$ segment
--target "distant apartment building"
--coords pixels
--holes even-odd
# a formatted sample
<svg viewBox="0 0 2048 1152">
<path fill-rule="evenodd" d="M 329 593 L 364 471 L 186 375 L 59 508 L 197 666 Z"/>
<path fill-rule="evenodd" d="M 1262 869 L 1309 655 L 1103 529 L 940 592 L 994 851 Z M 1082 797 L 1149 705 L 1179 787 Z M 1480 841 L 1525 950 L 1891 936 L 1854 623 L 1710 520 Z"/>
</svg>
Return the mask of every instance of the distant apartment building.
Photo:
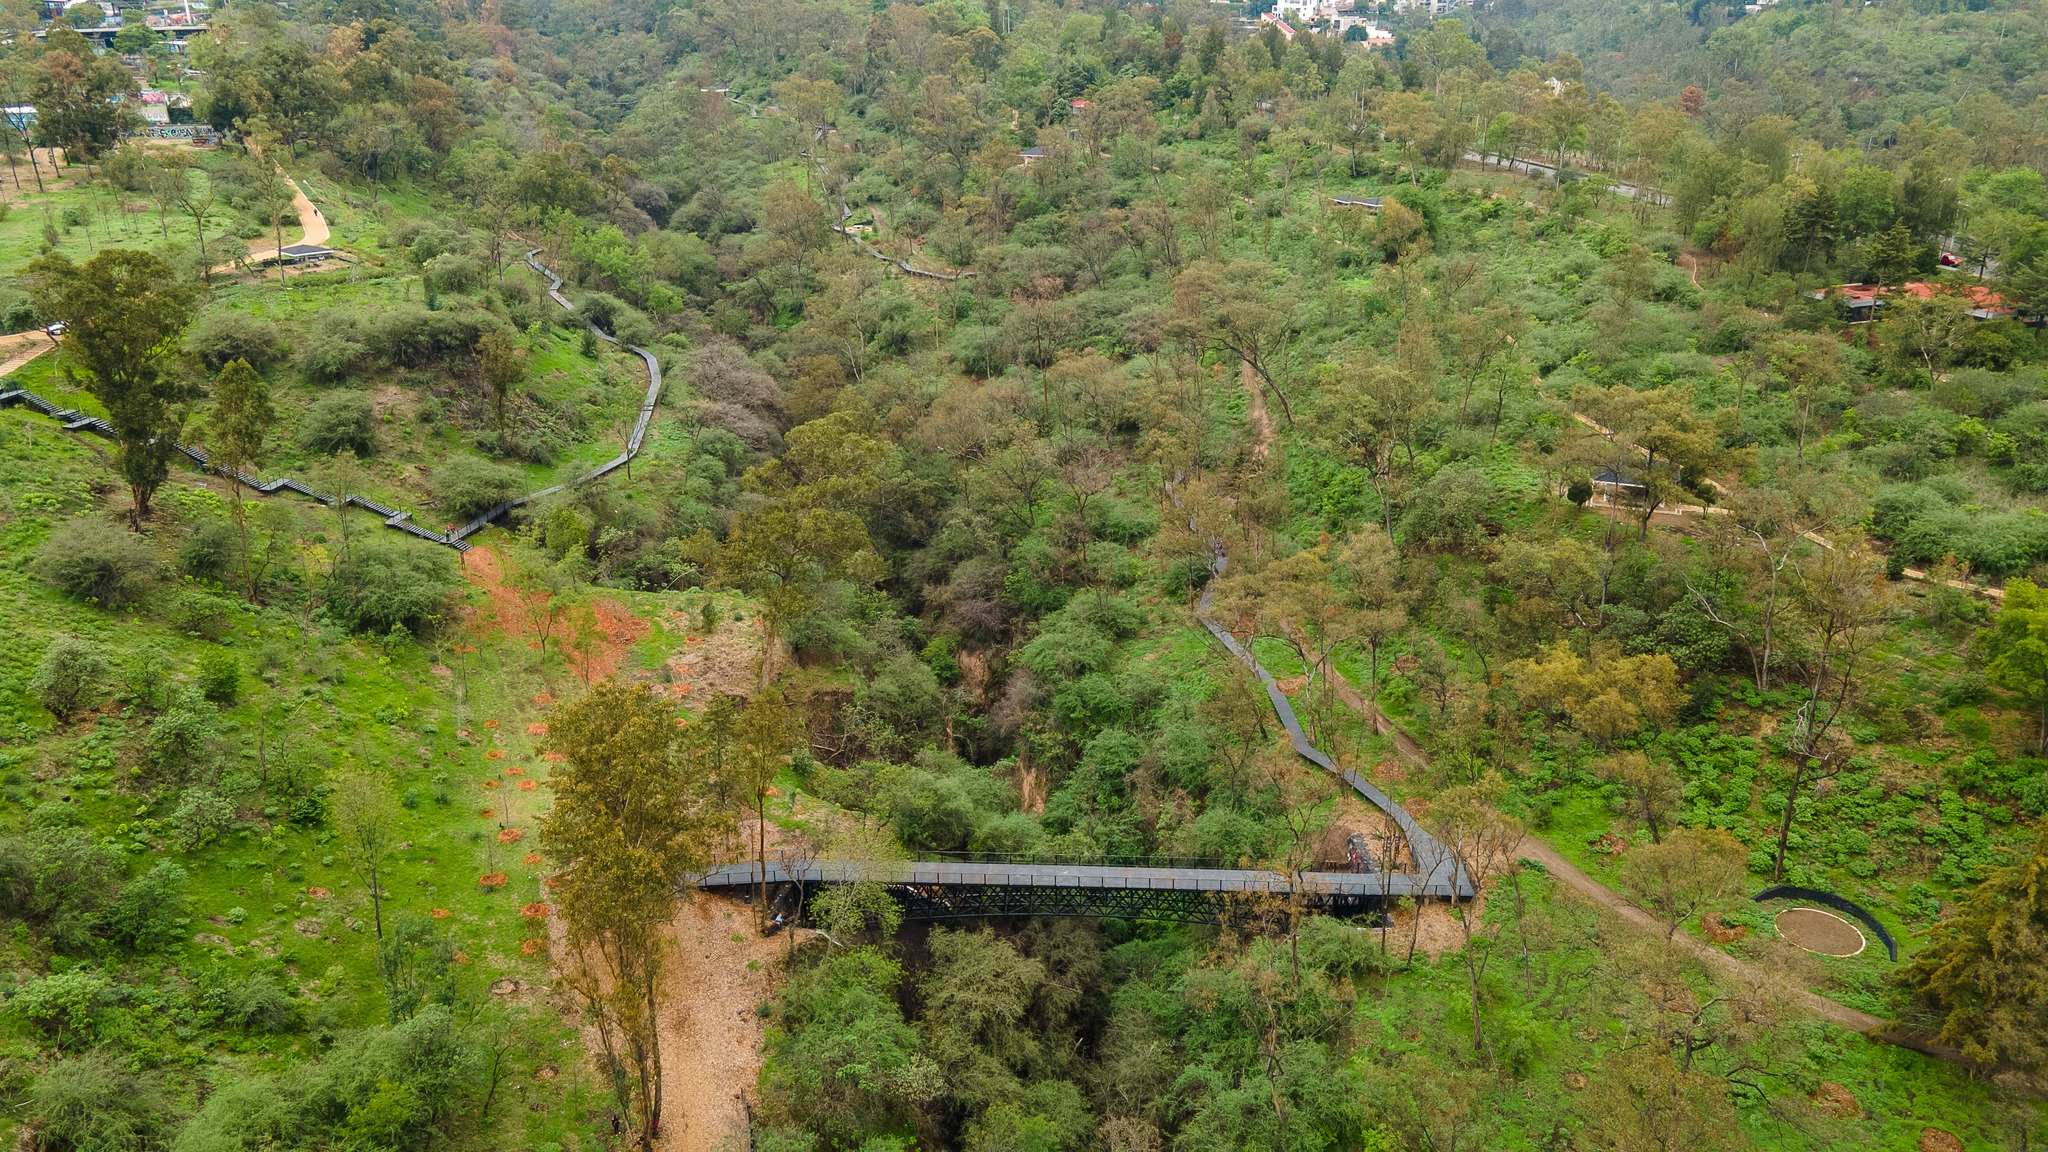
<svg viewBox="0 0 2048 1152">
<path fill-rule="evenodd" d="M 1285 20 L 1298 27 L 1303 27 L 1324 21 L 1336 20 L 1340 12 L 1348 12 L 1353 6 L 1350 0 L 1277 0 L 1273 12 L 1278 19 Z"/>
<path fill-rule="evenodd" d="M 1448 16 L 1464 6 L 1464 0 L 1395 0 L 1394 8 L 1398 12 L 1405 13 L 1418 11 L 1425 12 L 1432 18 Z"/>
</svg>

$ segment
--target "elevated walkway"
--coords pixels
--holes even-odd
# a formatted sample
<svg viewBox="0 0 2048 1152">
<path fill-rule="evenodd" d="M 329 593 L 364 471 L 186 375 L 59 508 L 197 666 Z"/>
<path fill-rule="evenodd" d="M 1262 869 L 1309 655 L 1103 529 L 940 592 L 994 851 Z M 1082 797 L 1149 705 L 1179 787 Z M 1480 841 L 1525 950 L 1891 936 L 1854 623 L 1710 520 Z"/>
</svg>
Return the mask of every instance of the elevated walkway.
<svg viewBox="0 0 2048 1152">
<path fill-rule="evenodd" d="M 747 896 L 767 885 L 772 896 L 799 905 L 822 888 L 855 883 L 878 883 L 895 894 L 909 920 L 1003 916 L 1072 916 L 1215 923 L 1256 915 L 1261 905 L 1282 901 L 1338 916 L 1372 913 L 1402 899 L 1470 899 L 1474 887 L 1452 853 L 1397 802 L 1357 772 L 1343 769 L 1309 742 L 1284 692 L 1251 652 L 1208 614 L 1214 599 L 1213 585 L 1197 602 L 1196 617 L 1221 644 L 1259 677 L 1296 753 L 1337 778 L 1368 803 L 1386 814 L 1407 842 L 1412 872 L 1303 872 L 1175 866 L 952 860 L 900 862 L 830 860 L 731 864 L 694 878 L 695 887 Z M 1219 551 L 1213 567 L 1220 576 L 1226 561 Z"/>
<path fill-rule="evenodd" d="M 883 862 L 825 860 L 802 863 L 768 862 L 765 879 L 771 889 L 803 899 L 821 888 L 852 883 L 877 883 L 893 891 L 909 920 L 1004 916 L 1071 916 L 1215 923 L 1297 898 L 1307 908 L 1339 916 L 1367 913 L 1404 898 L 1452 898 L 1452 886 L 1409 873 L 1306 872 L 1290 875 L 1275 871 L 947 861 Z M 754 862 L 716 868 L 696 881 L 699 888 L 745 896 L 758 890 L 764 875 Z"/>
<path fill-rule="evenodd" d="M 651 351 L 639 346 L 623 346 L 642 360 L 650 381 L 624 450 L 618 456 L 568 481 L 504 501 L 449 532 L 438 532 L 414 522 L 411 512 L 393 509 L 358 494 L 331 495 L 290 477 L 265 480 L 239 470 L 213 467 L 206 449 L 175 442 L 172 447 L 199 468 L 219 474 L 263 495 L 289 490 L 306 496 L 321 504 L 361 507 L 377 515 L 386 527 L 466 553 L 471 547 L 467 539 L 518 507 L 596 480 L 628 466 L 640 453 L 664 386 L 660 363 Z M 22 404 L 58 421 L 67 432 L 87 432 L 112 440 L 115 431 L 107 421 L 63 407 L 24 389 L 0 388 L 0 407 Z M 562 278 L 538 261 L 539 248 L 526 252 L 526 262 L 549 281 L 547 295 L 565 310 L 574 311 L 574 306 L 561 292 Z M 616 346 L 621 342 L 594 323 L 585 324 L 598 339 Z"/>
</svg>

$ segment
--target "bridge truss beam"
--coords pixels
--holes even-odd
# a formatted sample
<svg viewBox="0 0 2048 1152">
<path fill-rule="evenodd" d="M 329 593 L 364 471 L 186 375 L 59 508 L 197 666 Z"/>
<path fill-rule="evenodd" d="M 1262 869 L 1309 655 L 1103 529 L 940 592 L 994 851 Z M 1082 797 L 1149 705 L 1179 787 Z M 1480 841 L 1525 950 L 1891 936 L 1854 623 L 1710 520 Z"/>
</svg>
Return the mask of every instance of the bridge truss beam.
<svg viewBox="0 0 2048 1152">
<path fill-rule="evenodd" d="M 909 885 L 889 885 L 908 921 L 923 921 L 1034 916 L 1137 920 L 1195 924 L 1246 926 L 1285 920 L 1289 903 L 1283 898 L 1249 896 L 1243 893 L 1189 890 L 1100 887 L 1052 887 L 1021 885 Z M 1368 915 L 1382 910 L 1379 897 L 1333 894 L 1302 901 L 1301 909 L 1341 917 Z M 770 886 L 770 907 L 789 908 L 800 900 L 804 905 L 829 885 L 794 885 L 785 883 Z"/>
</svg>

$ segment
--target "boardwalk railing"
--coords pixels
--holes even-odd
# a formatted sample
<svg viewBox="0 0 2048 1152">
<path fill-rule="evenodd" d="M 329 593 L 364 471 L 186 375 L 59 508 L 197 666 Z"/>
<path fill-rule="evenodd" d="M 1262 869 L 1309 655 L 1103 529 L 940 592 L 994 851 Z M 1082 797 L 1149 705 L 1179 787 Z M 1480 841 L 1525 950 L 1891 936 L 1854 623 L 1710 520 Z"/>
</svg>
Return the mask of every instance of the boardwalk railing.
<svg viewBox="0 0 2048 1152">
<path fill-rule="evenodd" d="M 1392 900 L 1452 896 L 1448 886 L 1428 883 L 1416 875 L 1337 872 L 1282 873 L 1270 870 L 1005 864 L 980 864 L 957 861 L 877 861 L 821 860 L 798 863 L 770 860 L 764 869 L 752 862 L 727 865 L 697 877 L 697 887 L 745 895 L 765 884 L 778 892 L 813 892 L 822 887 L 859 883 L 879 884 L 895 892 L 908 920 L 1003 916 L 1067 916 L 1215 923 L 1279 903 L 1300 905 L 1340 915 L 1376 911 Z"/>
<path fill-rule="evenodd" d="M 363 508 L 379 516 L 386 527 L 466 553 L 471 547 L 466 539 L 517 508 L 603 477 L 627 465 L 639 455 L 664 386 L 661 367 L 653 353 L 639 346 L 624 346 L 643 361 L 650 383 L 624 451 L 614 458 L 566 482 L 502 502 L 449 532 L 438 532 L 414 522 L 411 512 L 396 510 L 358 494 L 331 495 L 290 477 L 264 480 L 240 470 L 214 467 L 206 449 L 175 442 L 173 448 L 200 468 L 221 475 L 264 495 L 288 490 L 308 497 L 323 505 Z M 60 422 L 65 431 L 88 432 L 112 440 L 115 431 L 107 421 L 57 404 L 24 389 L 0 389 L 0 407 L 15 405 L 28 407 Z M 549 281 L 547 295 L 565 310 L 574 311 L 574 306 L 560 291 L 562 278 L 538 261 L 539 248 L 526 252 L 526 262 Z M 587 320 L 585 325 L 598 339 L 618 346 L 619 340 Z"/>
<path fill-rule="evenodd" d="M 1475 888 L 1454 854 L 1391 797 L 1356 772 L 1343 769 L 1308 740 L 1284 691 L 1250 651 L 1209 615 L 1216 594 L 1213 580 L 1197 602 L 1196 617 L 1215 639 L 1257 675 L 1296 753 L 1337 778 L 1393 821 L 1407 843 L 1412 872 L 1281 872 L 1271 870 L 1219 868 L 1206 861 L 1148 857 L 1075 861 L 1006 854 L 952 853 L 941 859 L 908 862 L 831 860 L 729 864 L 694 877 L 696 887 L 747 894 L 766 888 L 795 893 L 798 902 L 819 887 L 860 883 L 880 884 L 895 892 L 908 919 L 1038 915 L 1102 917 L 1212 923 L 1235 919 L 1247 901 L 1281 899 L 1340 915 L 1380 910 L 1401 899 L 1469 899 Z M 1216 544 L 1211 572 L 1220 576 L 1228 561 Z"/>
<path fill-rule="evenodd" d="M 1340 915 L 1377 910 L 1405 898 L 1469 899 L 1475 891 L 1453 854 L 1398 803 L 1356 772 L 1345 770 L 1309 742 L 1284 692 L 1248 649 L 1207 614 L 1215 599 L 1213 583 L 1197 603 L 1197 618 L 1224 647 L 1251 668 L 1266 687 L 1270 701 L 1297 754 L 1334 775 L 1393 820 L 1407 842 L 1414 869 L 1410 872 L 1298 872 L 1213 867 L 1213 862 L 1153 857 L 1093 858 L 1086 862 L 1004 853 L 953 853 L 939 859 L 907 862 L 830 860 L 730 864 L 695 877 L 697 887 L 746 894 L 765 886 L 801 894 L 826 886 L 875 882 L 895 891 L 909 919 L 1036 915 L 1103 917 L 1213 923 L 1232 918 L 1232 901 L 1281 898 Z M 1220 574 L 1226 560 L 1218 551 L 1213 569 Z"/>
<path fill-rule="evenodd" d="M 1359 773 L 1340 768 L 1333 759 L 1310 743 L 1287 697 L 1269 671 L 1260 664 L 1250 650 L 1208 614 L 1215 597 L 1214 581 L 1202 593 L 1196 608 L 1196 619 L 1231 653 L 1253 670 L 1264 686 L 1270 702 L 1297 755 L 1341 779 L 1355 793 L 1387 815 L 1402 832 L 1417 874 L 1423 878 L 1425 887 L 1440 887 L 1462 899 L 1473 895 L 1471 882 L 1452 854 L 1404 808 Z M 1227 560 L 1218 550 L 1211 569 L 1220 577 Z"/>
<path fill-rule="evenodd" d="M 852 210 L 837 186 L 833 185 L 833 194 L 838 212 L 838 221 L 831 226 L 833 231 L 852 241 L 862 251 L 874 258 L 893 265 L 907 274 L 933 280 L 951 282 L 971 278 L 974 274 L 971 270 L 948 273 L 916 267 L 907 260 L 892 256 L 880 250 L 846 225 L 846 221 L 852 216 Z M 829 183 L 832 179 L 831 173 L 812 151 L 808 158 Z M 823 140 L 825 130 L 821 129 L 814 135 L 814 146 Z"/>
</svg>

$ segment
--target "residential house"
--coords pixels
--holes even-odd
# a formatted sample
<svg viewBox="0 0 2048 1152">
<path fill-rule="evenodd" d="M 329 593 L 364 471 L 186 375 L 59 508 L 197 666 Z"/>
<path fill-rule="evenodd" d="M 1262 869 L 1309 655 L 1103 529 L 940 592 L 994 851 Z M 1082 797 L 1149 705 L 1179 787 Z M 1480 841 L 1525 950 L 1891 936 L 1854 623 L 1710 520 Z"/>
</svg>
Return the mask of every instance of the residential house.
<svg viewBox="0 0 2048 1152">
<path fill-rule="evenodd" d="M 1821 301 L 1832 296 L 1839 299 L 1852 324 L 1869 322 L 1875 319 L 1884 297 L 1894 292 L 1900 292 L 1922 299 L 1928 299 L 1943 291 L 1953 292 L 1966 302 L 1968 314 L 1979 321 L 2016 318 L 2018 312 L 1994 290 L 1982 284 L 1967 285 L 1951 289 L 1921 281 L 1912 281 L 1890 288 L 1873 284 L 1846 284 L 1810 293 L 1811 298 Z"/>
</svg>

